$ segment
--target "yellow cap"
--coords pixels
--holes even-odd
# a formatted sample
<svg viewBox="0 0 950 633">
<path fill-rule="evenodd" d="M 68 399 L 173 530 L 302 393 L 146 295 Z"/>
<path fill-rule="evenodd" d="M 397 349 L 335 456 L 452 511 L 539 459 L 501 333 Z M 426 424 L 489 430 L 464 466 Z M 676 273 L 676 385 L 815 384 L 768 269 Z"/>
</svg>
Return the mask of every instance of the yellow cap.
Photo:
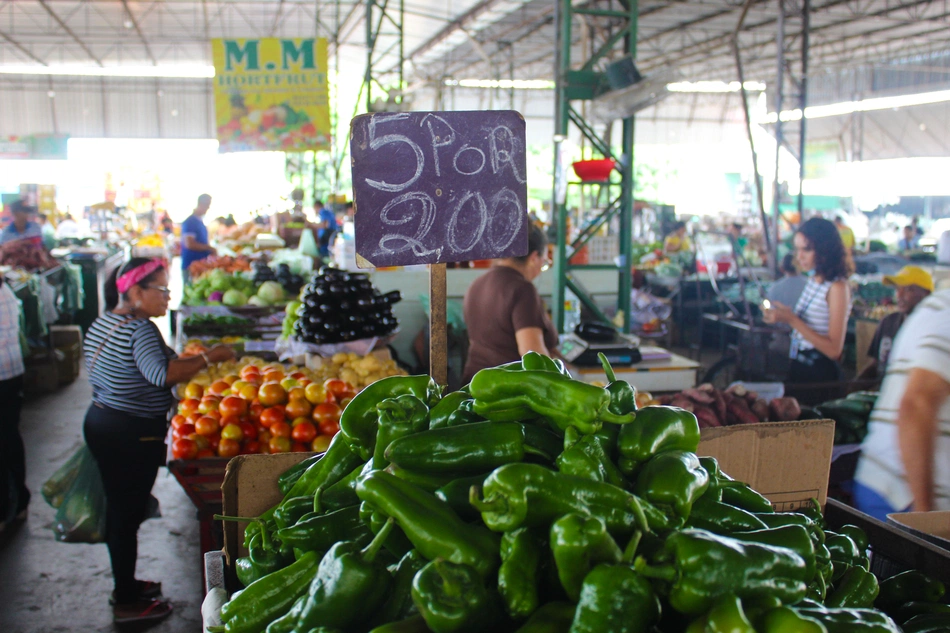
<svg viewBox="0 0 950 633">
<path fill-rule="evenodd" d="M 884 283 L 896 286 L 909 286 L 913 285 L 932 292 L 934 291 L 934 284 L 931 274 L 919 267 L 909 265 L 902 268 L 897 274 L 884 277 Z"/>
</svg>

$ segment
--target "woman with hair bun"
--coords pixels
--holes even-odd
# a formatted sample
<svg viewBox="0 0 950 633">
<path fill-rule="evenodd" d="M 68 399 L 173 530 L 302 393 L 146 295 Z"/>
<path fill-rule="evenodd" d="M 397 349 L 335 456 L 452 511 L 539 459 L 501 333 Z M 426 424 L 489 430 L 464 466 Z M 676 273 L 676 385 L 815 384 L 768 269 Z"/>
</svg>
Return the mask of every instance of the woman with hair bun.
<svg viewBox="0 0 950 633">
<path fill-rule="evenodd" d="M 152 318 L 163 316 L 167 310 L 169 299 L 167 264 L 161 259 L 133 258 L 114 273 L 106 288 L 106 312 L 94 321 L 84 339 L 84 356 L 94 394 L 84 422 L 85 440 L 99 467 L 106 498 L 106 539 L 114 577 L 113 618 L 116 623 L 155 621 L 168 616 L 172 610 L 171 604 L 161 598 L 161 583 L 135 579 L 138 527 L 146 517 L 150 494 L 159 466 L 164 463 L 168 413 L 175 401 L 171 389 L 177 383 L 187 381 L 211 363 L 233 359 L 233 352 L 226 346 L 217 346 L 195 358 L 179 359 L 165 343 Z"/>
<path fill-rule="evenodd" d="M 848 278 L 853 271 L 853 264 L 835 225 L 826 219 L 815 217 L 802 224 L 794 236 L 795 255 L 800 270 L 812 273 L 795 306 L 788 306 L 774 301 L 764 315 L 767 323 L 787 323 L 793 330 L 790 349 L 789 383 L 841 382 L 844 375 L 839 360 L 843 351 L 851 305 L 851 298 Z"/>
</svg>

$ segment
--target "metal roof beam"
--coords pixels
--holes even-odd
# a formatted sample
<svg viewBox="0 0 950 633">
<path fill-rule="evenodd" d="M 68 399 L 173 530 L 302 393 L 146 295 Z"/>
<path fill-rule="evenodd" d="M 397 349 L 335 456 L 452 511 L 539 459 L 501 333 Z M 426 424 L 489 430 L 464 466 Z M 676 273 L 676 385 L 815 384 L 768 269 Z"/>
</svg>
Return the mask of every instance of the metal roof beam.
<svg viewBox="0 0 950 633">
<path fill-rule="evenodd" d="M 128 18 L 131 22 L 145 50 L 146 54 L 153 66 L 157 66 L 158 62 L 152 52 L 148 42 L 143 33 L 138 21 L 133 14 L 128 4 L 127 0 L 121 0 L 123 7 Z"/>
<path fill-rule="evenodd" d="M 98 66 L 104 67 L 103 63 L 66 23 L 49 7 L 46 0 L 37 0 L 43 9 L 47 12 L 60 27 L 63 31 L 67 33 Z"/>
<path fill-rule="evenodd" d="M 38 57 L 34 54 L 22 44 L 4 32 L 0 31 L 0 39 L 2 39 L 34 61 L 44 66 L 48 66 L 48 63 Z"/>
</svg>

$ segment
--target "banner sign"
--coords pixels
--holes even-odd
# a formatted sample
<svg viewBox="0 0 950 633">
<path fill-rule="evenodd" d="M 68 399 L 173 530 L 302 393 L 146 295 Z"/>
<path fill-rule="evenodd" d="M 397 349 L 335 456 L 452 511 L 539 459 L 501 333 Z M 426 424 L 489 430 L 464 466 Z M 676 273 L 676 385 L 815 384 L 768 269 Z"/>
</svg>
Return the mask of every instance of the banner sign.
<svg viewBox="0 0 950 633">
<path fill-rule="evenodd" d="M 261 38 L 257 39 L 212 39 L 212 51 L 215 70 L 214 85 L 216 127 L 220 153 L 247 151 L 301 151 L 329 148 L 331 131 L 327 75 L 327 42 L 325 38 Z"/>
<path fill-rule="evenodd" d="M 528 227 L 524 118 L 516 111 L 374 113 L 357 116 L 351 123 L 352 178 L 356 212 L 354 217 L 357 264 L 360 268 L 455 262 L 526 255 Z"/>
<path fill-rule="evenodd" d="M 26 136 L 0 136 L 0 159 L 67 160 L 67 149 L 68 135 L 43 134 Z"/>
</svg>

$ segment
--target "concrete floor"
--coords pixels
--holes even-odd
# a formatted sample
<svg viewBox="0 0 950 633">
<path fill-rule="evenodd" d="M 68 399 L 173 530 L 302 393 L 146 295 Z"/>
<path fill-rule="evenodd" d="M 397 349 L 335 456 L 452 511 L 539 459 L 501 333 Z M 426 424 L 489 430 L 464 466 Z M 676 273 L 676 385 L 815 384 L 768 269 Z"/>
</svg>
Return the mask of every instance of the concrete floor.
<svg viewBox="0 0 950 633">
<path fill-rule="evenodd" d="M 82 441 L 82 422 L 92 391 L 82 375 L 76 382 L 53 393 L 25 404 L 20 426 L 26 445 L 28 486 L 33 494 L 27 522 L 0 533 L 0 633 L 24 633 L 136 631 L 144 627 L 113 626 L 108 598 L 113 586 L 106 545 L 68 544 L 56 542 L 49 527 L 56 512 L 44 501 L 40 492 L 42 484 L 74 451 Z M 144 522 L 139 533 L 138 578 L 162 582 L 165 595 L 174 604 L 174 612 L 167 620 L 147 628 L 157 633 L 201 631 L 200 605 L 203 598 L 198 526 L 195 509 L 175 479 L 162 467 L 153 490 L 161 505 L 162 517 Z"/>
</svg>

